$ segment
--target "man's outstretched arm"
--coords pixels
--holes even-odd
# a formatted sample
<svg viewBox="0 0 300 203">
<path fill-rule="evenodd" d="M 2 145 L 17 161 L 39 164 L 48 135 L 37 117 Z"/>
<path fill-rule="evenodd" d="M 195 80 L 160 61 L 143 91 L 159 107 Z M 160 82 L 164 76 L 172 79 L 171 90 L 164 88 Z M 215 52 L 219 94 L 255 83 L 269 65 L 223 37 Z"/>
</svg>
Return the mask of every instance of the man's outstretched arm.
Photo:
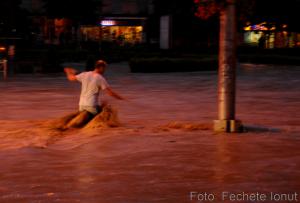
<svg viewBox="0 0 300 203">
<path fill-rule="evenodd" d="M 105 89 L 105 92 L 109 95 L 117 99 L 121 100 L 125 100 L 125 98 L 124 98 L 115 92 L 110 88 L 109 87 Z"/>
<path fill-rule="evenodd" d="M 77 71 L 74 69 L 69 67 L 65 67 L 67 68 L 64 68 L 64 73 L 65 71 L 68 80 L 71 81 L 77 81 L 76 75 L 75 75 Z"/>
</svg>

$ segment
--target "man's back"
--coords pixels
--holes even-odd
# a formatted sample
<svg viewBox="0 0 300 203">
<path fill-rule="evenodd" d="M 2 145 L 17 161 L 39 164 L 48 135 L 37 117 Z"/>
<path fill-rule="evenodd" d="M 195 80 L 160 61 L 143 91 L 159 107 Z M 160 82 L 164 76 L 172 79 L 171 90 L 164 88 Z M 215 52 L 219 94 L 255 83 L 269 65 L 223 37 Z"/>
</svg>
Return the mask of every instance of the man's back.
<svg viewBox="0 0 300 203">
<path fill-rule="evenodd" d="M 88 72 L 84 72 L 78 75 L 76 75 L 77 80 L 82 84 L 80 100 L 79 105 L 82 106 L 88 106 L 95 107 L 99 105 L 98 100 L 99 92 L 108 88 L 108 85 L 105 79 L 102 75 L 95 73 L 92 71 Z"/>
</svg>

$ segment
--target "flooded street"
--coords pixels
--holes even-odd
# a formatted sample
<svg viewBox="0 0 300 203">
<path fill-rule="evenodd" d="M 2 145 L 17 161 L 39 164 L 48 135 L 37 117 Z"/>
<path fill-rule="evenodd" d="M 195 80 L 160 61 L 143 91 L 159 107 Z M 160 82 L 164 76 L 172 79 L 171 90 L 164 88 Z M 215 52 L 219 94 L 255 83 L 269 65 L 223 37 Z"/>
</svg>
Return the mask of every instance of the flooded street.
<svg viewBox="0 0 300 203">
<path fill-rule="evenodd" d="M 239 66 L 237 86 L 237 116 L 247 127 L 248 133 L 228 135 L 216 134 L 210 129 L 213 120 L 217 118 L 217 72 L 146 74 L 130 74 L 126 64 L 111 64 L 106 75 L 107 80 L 114 89 L 129 100 L 117 101 L 107 96 L 102 96 L 118 110 L 121 123 L 121 127 L 105 129 L 85 129 L 62 132 L 49 128 L 48 122 L 77 110 L 80 90 L 80 84 L 68 82 L 63 74 L 47 76 L 43 75 L 18 75 L 5 82 L 0 80 L 0 161 L 0 202 L 25 203 L 63 202 L 68 203 L 76 202 L 93 203 L 171 203 L 200 202 L 190 198 L 190 191 L 213 193 L 216 199 L 212 202 L 232 202 L 227 199 L 222 200 L 220 195 L 223 191 L 253 193 L 300 193 L 300 113 L 300 67 L 291 67 L 244 64 Z M 198 129 L 174 127 L 169 123 L 196 126 L 202 126 Z M 296 202 L 282 199 L 276 202 Z M 263 202 L 274 202 L 270 198 Z"/>
</svg>

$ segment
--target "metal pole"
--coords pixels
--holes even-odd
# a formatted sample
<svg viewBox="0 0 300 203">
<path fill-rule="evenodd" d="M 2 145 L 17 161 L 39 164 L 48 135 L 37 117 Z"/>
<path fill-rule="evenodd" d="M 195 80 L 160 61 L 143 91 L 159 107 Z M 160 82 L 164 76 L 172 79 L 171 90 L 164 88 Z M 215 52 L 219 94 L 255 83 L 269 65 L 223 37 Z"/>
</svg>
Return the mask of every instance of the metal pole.
<svg viewBox="0 0 300 203">
<path fill-rule="evenodd" d="M 214 127 L 215 131 L 220 132 L 236 132 L 240 131 L 241 127 L 240 122 L 235 120 L 235 100 L 236 78 L 236 17 L 235 0 L 227 0 L 227 4 L 220 14 L 220 33 L 219 56 L 218 97 L 218 119 L 214 123 Z"/>
</svg>

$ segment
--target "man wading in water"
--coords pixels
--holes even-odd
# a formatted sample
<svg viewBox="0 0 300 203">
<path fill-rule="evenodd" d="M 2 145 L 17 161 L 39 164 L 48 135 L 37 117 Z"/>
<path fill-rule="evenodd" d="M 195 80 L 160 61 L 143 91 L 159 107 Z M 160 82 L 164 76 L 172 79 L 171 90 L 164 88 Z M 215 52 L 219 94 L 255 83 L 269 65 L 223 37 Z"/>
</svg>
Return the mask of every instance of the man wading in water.
<svg viewBox="0 0 300 203">
<path fill-rule="evenodd" d="M 95 65 L 94 71 L 85 72 L 79 73 L 81 74 L 76 75 L 76 70 L 67 66 L 64 70 L 69 81 L 77 81 L 82 84 L 81 91 L 79 106 L 79 112 L 68 116 L 64 118 L 65 128 L 76 128 L 84 126 L 87 123 L 96 115 L 101 112 L 105 104 L 102 103 L 101 105 L 98 104 L 98 100 L 99 94 L 101 90 L 105 92 L 109 95 L 115 98 L 121 100 L 125 99 L 112 90 L 103 76 L 107 65 L 105 61 L 101 60 L 98 60 Z"/>
</svg>

